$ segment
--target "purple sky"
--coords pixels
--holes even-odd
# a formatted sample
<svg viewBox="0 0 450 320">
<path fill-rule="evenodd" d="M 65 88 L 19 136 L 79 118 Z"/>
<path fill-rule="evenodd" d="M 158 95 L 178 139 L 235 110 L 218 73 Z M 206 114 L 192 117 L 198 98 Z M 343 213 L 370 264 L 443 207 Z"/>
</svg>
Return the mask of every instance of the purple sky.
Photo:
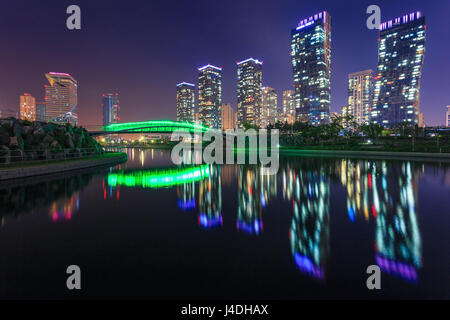
<svg viewBox="0 0 450 320">
<path fill-rule="evenodd" d="M 450 105 L 450 30 L 448 20 L 450 12 L 450 0 L 363 1 L 359 0 L 341 1 L 318 0 L 314 1 L 283 0 L 271 1 L 236 0 L 218 1 L 211 0 L 171 1 L 122 1 L 78 1 L 50 0 L 42 1 L 2 0 L 0 4 L 0 109 L 18 109 L 20 93 L 28 92 L 41 101 L 44 95 L 43 85 L 47 84 L 44 73 L 50 71 L 70 73 L 79 81 L 79 115 L 81 124 L 101 124 L 101 93 L 116 92 L 120 93 L 122 122 L 152 119 L 175 119 L 175 85 L 183 81 L 197 83 L 197 67 L 210 63 L 223 67 L 223 101 L 236 107 L 236 62 L 251 57 L 263 60 L 263 85 L 274 87 L 279 94 L 280 106 L 282 90 L 291 89 L 293 81 L 290 57 L 290 32 L 300 20 L 323 10 L 328 11 L 332 17 L 332 111 L 340 111 L 340 107 L 347 103 L 347 74 L 370 68 L 376 71 L 377 57 L 377 32 L 366 29 L 366 8 L 373 3 L 381 7 L 383 21 L 420 9 L 427 19 L 427 44 L 421 92 L 421 109 L 428 125 L 440 125 L 444 123 L 446 105 Z M 82 31 L 70 31 L 66 29 L 66 7 L 78 3 L 82 12 Z"/>
</svg>

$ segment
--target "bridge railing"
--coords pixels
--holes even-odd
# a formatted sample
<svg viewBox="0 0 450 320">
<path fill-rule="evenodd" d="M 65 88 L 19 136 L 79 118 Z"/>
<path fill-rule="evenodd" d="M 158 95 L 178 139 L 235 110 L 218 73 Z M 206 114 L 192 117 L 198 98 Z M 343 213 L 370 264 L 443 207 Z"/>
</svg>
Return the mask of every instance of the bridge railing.
<svg viewBox="0 0 450 320">
<path fill-rule="evenodd" d="M 79 159 L 87 158 L 103 154 L 103 150 L 92 148 L 77 148 L 73 149 L 62 149 L 58 150 L 40 149 L 27 149 L 23 150 L 19 149 L 15 150 L 4 150 L 0 149 L 0 168 L 15 165 L 49 163 L 57 161 L 61 161 Z"/>
</svg>

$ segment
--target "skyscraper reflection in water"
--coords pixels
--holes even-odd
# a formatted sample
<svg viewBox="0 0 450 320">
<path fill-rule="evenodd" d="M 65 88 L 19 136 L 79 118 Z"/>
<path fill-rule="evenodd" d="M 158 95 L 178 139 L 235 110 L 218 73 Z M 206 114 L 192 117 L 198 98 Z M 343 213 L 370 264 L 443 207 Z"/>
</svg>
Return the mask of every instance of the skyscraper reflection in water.
<svg viewBox="0 0 450 320">
<path fill-rule="evenodd" d="M 237 182 L 236 225 L 237 230 L 252 235 L 263 235 L 263 209 L 270 210 L 269 206 L 272 202 L 277 205 L 278 178 L 282 185 L 282 198 L 292 206 L 292 218 L 288 233 L 293 261 L 301 272 L 318 279 L 325 279 L 330 251 L 330 200 L 332 190 L 336 195 L 338 185 L 331 186 L 331 181 L 340 181 L 346 192 L 346 199 L 334 198 L 335 203 L 345 201 L 348 217 L 348 223 L 354 223 L 354 228 L 361 225 L 355 222 L 362 219 L 374 227 L 374 264 L 379 265 L 383 272 L 411 281 L 418 281 L 418 272 L 422 265 L 422 245 L 417 216 L 418 187 L 420 166 L 415 169 L 410 162 L 392 163 L 394 162 L 339 159 L 304 159 L 298 161 L 284 160 L 278 175 L 268 176 L 262 174 L 260 167 L 248 165 L 232 166 L 195 165 L 160 169 L 132 170 L 120 170 L 116 172 L 109 172 L 107 180 L 110 190 L 118 189 L 120 185 L 128 187 L 159 188 L 167 188 L 176 187 L 178 207 L 183 210 L 195 210 L 198 214 L 198 223 L 201 228 L 223 227 L 222 202 L 222 182 L 232 189 Z M 193 160 L 195 155 L 190 153 L 187 157 Z M 104 185 L 104 192 L 108 189 Z"/>
<path fill-rule="evenodd" d="M 59 199 L 55 201 L 51 204 L 49 214 L 53 222 L 64 220 L 71 220 L 74 213 L 79 210 L 79 192 L 76 193 L 69 197 L 64 197 Z"/>
<path fill-rule="evenodd" d="M 357 217 L 363 216 L 366 221 L 369 221 L 370 217 L 370 210 L 369 201 L 371 201 L 371 196 L 370 189 L 372 186 L 372 176 L 370 167 L 375 164 L 364 161 L 350 161 L 346 159 L 342 159 L 340 167 L 340 179 L 342 184 L 346 190 L 347 194 L 347 198 L 346 200 L 348 217 L 353 223 Z"/>
<path fill-rule="evenodd" d="M 287 167 L 282 174 L 283 178 L 283 194 L 285 199 L 292 201 L 293 211 L 293 215 L 289 235 L 291 247 L 291 251 L 297 266 L 301 271 L 317 279 L 325 279 L 326 273 L 326 265 L 329 253 L 329 219 L 330 185 L 327 176 L 323 167 L 311 170 L 297 169 Z"/>
<path fill-rule="evenodd" d="M 421 237 L 417 217 L 417 207 L 419 171 L 412 168 L 411 162 L 406 162 L 393 166 L 388 164 L 384 161 L 358 161 L 342 160 L 340 168 L 341 181 L 347 192 L 347 208 L 349 217 L 352 222 L 359 216 L 363 215 L 367 221 L 372 217 L 375 221 L 375 262 L 385 273 L 394 275 L 409 281 L 418 281 L 418 271 L 422 265 L 421 259 L 422 251 Z"/>
<path fill-rule="evenodd" d="M 411 162 L 406 162 L 395 168 L 402 168 L 398 173 L 393 167 L 387 167 L 384 162 L 381 171 L 376 177 L 374 187 L 374 204 L 376 215 L 376 233 L 375 231 L 376 264 L 385 272 L 402 278 L 409 281 L 418 281 L 418 270 L 422 265 L 422 244 L 417 217 L 416 208 L 417 208 L 418 174 L 413 171 L 411 167 Z M 378 193 L 378 189 L 383 191 Z"/>
<path fill-rule="evenodd" d="M 245 232 L 249 234 L 259 235 L 263 230 L 262 213 L 263 201 L 265 204 L 265 199 L 261 187 L 261 178 L 259 174 L 258 167 L 241 165 L 238 170 L 238 206 L 237 229 Z"/>
<path fill-rule="evenodd" d="M 195 209 L 196 205 L 195 192 L 196 187 L 194 182 L 188 182 L 176 187 L 178 188 L 177 189 L 178 207 L 181 209 L 186 211 L 190 210 Z"/>
<path fill-rule="evenodd" d="M 205 228 L 210 228 L 222 226 L 223 222 L 222 213 L 222 194 L 221 171 L 221 167 L 210 165 L 210 173 L 207 178 L 199 182 L 199 215 L 198 219 L 199 225 Z"/>
</svg>

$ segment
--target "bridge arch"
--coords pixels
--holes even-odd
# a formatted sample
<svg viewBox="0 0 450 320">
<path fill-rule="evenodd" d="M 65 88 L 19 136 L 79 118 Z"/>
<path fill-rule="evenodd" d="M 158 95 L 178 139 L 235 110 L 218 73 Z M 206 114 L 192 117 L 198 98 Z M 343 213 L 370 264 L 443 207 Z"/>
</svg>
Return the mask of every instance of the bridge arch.
<svg viewBox="0 0 450 320">
<path fill-rule="evenodd" d="M 109 134 L 134 133 L 171 133 L 177 131 L 185 131 L 190 133 L 199 132 L 203 133 L 209 130 L 209 128 L 205 126 L 198 124 L 168 120 L 150 120 L 148 121 L 138 122 L 116 123 L 105 126 L 102 127 L 103 131 L 90 131 L 91 135 L 95 136 L 99 136 Z"/>
</svg>

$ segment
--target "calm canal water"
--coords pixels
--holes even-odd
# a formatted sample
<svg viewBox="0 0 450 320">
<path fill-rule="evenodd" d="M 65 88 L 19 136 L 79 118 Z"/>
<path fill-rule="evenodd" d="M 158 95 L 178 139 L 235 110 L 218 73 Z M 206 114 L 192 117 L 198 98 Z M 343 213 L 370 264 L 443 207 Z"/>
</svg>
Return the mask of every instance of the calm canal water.
<svg viewBox="0 0 450 320">
<path fill-rule="evenodd" d="M 173 167 L 169 151 L 129 149 L 129 162 L 112 168 L 99 168 L 57 176 L 0 184 L 0 298 L 79 298 L 222 299 L 385 298 L 450 298 L 450 167 L 439 163 L 286 157 L 280 158 L 280 169 L 277 176 L 263 176 L 257 166 L 211 166 Z M 75 292 L 66 289 L 66 267 L 73 264 L 79 265 L 82 271 L 82 290 Z M 381 291 L 369 291 L 366 286 L 366 268 L 375 263 L 382 269 Z"/>
</svg>

